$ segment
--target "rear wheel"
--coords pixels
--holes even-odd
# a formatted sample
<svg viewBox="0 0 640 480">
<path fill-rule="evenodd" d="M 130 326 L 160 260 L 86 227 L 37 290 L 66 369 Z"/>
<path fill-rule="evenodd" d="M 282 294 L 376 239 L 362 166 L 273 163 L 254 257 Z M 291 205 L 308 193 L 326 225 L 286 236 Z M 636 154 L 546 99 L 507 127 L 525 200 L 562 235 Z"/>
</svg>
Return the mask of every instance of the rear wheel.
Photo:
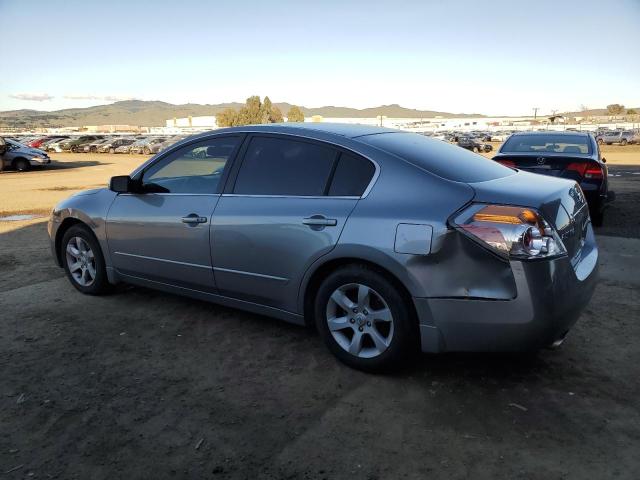
<svg viewBox="0 0 640 480">
<path fill-rule="evenodd" d="M 394 285 L 381 273 L 362 265 L 352 265 L 340 269 L 329 275 L 321 284 L 315 301 L 315 321 L 319 332 L 328 347 L 336 357 L 349 366 L 366 371 L 381 371 L 396 367 L 417 351 L 417 342 L 416 323 L 409 305 Z"/>
<path fill-rule="evenodd" d="M 14 168 L 18 171 L 25 172 L 23 171 L 28 171 L 30 168 L 30 163 L 25 159 L 21 158 L 14 160 Z"/>
<path fill-rule="evenodd" d="M 150 149 L 148 149 L 150 148 L 145 146 L 143 150 L 144 154 L 148 154 L 147 155 L 151 153 Z"/>
<path fill-rule="evenodd" d="M 623 146 L 627 145 L 628 142 L 627 139 L 625 139 L 623 138 L 620 143 Z"/>
<path fill-rule="evenodd" d="M 110 154 L 115 154 L 115 148 L 110 148 L 109 151 Z"/>
<path fill-rule="evenodd" d="M 597 142 L 600 146 L 601 145 L 604 143 L 603 138 L 602 140 L 601 138 L 597 140 Z"/>
<path fill-rule="evenodd" d="M 90 230 L 84 225 L 74 225 L 65 232 L 61 244 L 61 255 L 66 274 L 73 286 L 82 293 L 96 295 L 107 293 L 111 290 L 111 285 L 108 283 L 104 258 L 97 240 Z"/>
</svg>

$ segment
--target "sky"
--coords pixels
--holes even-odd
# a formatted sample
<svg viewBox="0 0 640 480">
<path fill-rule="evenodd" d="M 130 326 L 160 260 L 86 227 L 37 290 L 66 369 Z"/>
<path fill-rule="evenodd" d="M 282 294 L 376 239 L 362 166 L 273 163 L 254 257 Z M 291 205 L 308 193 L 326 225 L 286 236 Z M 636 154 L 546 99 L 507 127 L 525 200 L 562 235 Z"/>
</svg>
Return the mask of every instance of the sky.
<svg viewBox="0 0 640 480">
<path fill-rule="evenodd" d="M 110 103 L 122 99 L 159 100 L 177 104 L 243 101 L 250 95 L 268 95 L 273 102 L 283 101 L 309 107 L 330 105 L 362 108 L 395 103 L 406 107 L 460 113 L 480 113 L 492 115 L 531 115 L 535 106 L 542 113 L 579 110 L 582 105 L 598 109 L 615 102 L 638 108 L 640 99 L 640 0 L 430 1 L 238 0 L 234 1 L 158 0 L 152 1 L 0 0 L 0 111 L 26 108 L 46 111 Z"/>
</svg>

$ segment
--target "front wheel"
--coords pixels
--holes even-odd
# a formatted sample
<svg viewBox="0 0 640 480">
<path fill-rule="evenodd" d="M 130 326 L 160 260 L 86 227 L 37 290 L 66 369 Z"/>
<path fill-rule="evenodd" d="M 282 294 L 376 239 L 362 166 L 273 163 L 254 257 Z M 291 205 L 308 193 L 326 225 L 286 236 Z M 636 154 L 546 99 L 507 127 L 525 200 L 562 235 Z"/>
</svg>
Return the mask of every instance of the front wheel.
<svg viewBox="0 0 640 480">
<path fill-rule="evenodd" d="M 340 269 L 329 275 L 321 284 L 316 297 L 314 310 L 316 326 L 327 346 L 338 359 L 351 367 L 366 371 L 384 371 L 398 366 L 418 350 L 417 324 L 407 299 L 402 296 L 395 285 L 379 272 L 363 265 L 352 265 Z"/>
<path fill-rule="evenodd" d="M 97 295 L 108 293 L 112 286 L 108 283 L 104 258 L 97 240 L 88 228 L 82 225 L 74 225 L 65 232 L 61 244 L 61 254 L 65 271 L 72 285 L 80 292 L 91 295 Z"/>
<path fill-rule="evenodd" d="M 26 159 L 20 158 L 21 159 L 17 159 L 14 163 L 14 167 L 17 171 L 24 172 L 29 170 L 30 168 L 30 164 Z"/>
</svg>

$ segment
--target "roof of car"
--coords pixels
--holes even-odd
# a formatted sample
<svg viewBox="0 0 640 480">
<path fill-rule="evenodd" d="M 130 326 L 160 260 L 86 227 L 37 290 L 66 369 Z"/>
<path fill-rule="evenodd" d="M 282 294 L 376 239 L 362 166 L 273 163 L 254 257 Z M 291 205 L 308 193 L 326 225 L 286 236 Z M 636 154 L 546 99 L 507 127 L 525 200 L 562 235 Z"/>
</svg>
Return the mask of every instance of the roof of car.
<svg viewBox="0 0 640 480">
<path fill-rule="evenodd" d="M 201 136 L 205 136 L 212 133 L 253 132 L 302 134 L 304 131 L 313 132 L 320 132 L 348 138 L 352 138 L 383 133 L 402 132 L 399 130 L 369 125 L 330 123 L 324 123 L 309 122 L 305 123 L 286 123 L 270 124 L 250 125 L 239 127 L 235 127 L 220 129 L 208 132 Z"/>
<path fill-rule="evenodd" d="M 577 135 L 588 136 L 590 132 L 570 131 L 556 131 L 550 130 L 552 131 L 524 131 L 514 132 L 513 135 L 547 135 L 551 134 L 556 135 L 570 135 L 574 136 Z"/>
</svg>

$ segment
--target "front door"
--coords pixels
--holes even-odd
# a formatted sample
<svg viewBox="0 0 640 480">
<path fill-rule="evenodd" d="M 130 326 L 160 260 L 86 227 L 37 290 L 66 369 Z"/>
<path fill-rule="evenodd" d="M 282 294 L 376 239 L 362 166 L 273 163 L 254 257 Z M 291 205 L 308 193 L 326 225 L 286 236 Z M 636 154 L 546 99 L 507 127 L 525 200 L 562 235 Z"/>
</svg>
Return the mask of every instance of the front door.
<svg viewBox="0 0 640 480">
<path fill-rule="evenodd" d="M 250 140 L 236 178 L 229 178 L 233 185 L 220 199 L 213 218 L 212 257 L 217 287 L 221 294 L 270 306 L 293 312 L 297 310 L 298 291 L 303 276 L 310 265 L 333 248 L 337 242 L 347 219 L 374 172 L 374 165 L 364 159 L 354 159 L 365 163 L 365 178 L 351 175 L 345 168 L 353 158 L 326 144 L 302 141 L 291 137 L 254 135 Z M 344 190 L 344 182 L 338 185 L 337 176 L 344 180 L 345 176 L 360 183 L 356 190 Z M 332 191 L 333 185 L 337 185 L 338 190 Z"/>
<path fill-rule="evenodd" d="M 208 138 L 170 152 L 146 168 L 141 175 L 140 193 L 118 194 L 107 215 L 107 235 L 110 255 L 115 268 L 120 274 L 196 290 L 211 292 L 216 291 L 210 252 L 210 228 L 211 218 L 219 198 L 220 181 L 228 162 L 235 153 L 241 140 L 238 136 Z"/>
</svg>

